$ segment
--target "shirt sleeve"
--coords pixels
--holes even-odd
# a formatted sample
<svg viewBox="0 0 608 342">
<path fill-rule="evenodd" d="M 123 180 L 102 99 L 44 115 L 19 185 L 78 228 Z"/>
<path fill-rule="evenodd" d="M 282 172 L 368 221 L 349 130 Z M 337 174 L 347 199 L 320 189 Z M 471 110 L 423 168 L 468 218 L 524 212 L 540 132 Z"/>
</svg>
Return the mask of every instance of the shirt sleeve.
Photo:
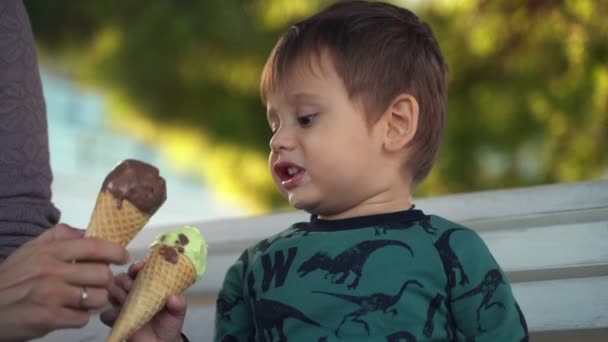
<svg viewBox="0 0 608 342">
<path fill-rule="evenodd" d="M 215 328 L 215 342 L 240 342 L 251 341 L 255 331 L 251 309 L 246 298 L 248 298 L 245 292 L 245 278 L 248 252 L 246 250 L 241 257 L 227 271 L 222 288 L 219 293 L 216 305 Z"/>
<path fill-rule="evenodd" d="M 492 341 L 528 341 L 528 332 L 525 319 L 514 296 L 507 278 L 481 238 L 473 231 L 467 229 L 452 237 L 452 249 L 457 257 L 452 264 L 455 272 L 460 270 L 460 277 L 453 280 L 451 291 L 451 308 L 454 320 L 457 327 L 456 341 L 468 341 L 473 340 L 477 342 Z"/>
<path fill-rule="evenodd" d="M 52 176 L 49 159 L 47 124 L 46 111 L 39 72 L 34 39 L 26 10 L 21 0 L 7 0 L 0 5 L 0 231 L 0 261 L 6 258 L 15 249 L 57 223 L 60 214 L 51 201 L 51 188 Z"/>
</svg>

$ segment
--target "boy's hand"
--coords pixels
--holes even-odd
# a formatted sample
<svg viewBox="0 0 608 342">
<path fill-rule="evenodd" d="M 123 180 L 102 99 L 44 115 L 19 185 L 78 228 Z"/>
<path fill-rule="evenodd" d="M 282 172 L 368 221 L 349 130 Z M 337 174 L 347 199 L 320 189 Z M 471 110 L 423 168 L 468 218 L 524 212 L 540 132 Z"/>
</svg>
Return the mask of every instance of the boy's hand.
<svg viewBox="0 0 608 342">
<path fill-rule="evenodd" d="M 168 342 L 181 341 L 181 332 L 186 312 L 186 302 L 184 296 L 171 295 L 168 299 L 165 307 L 153 317 L 153 319 L 137 331 L 129 340 L 133 342 L 148 341 Z M 112 326 L 117 317 L 137 274 L 144 267 L 144 262 L 140 261 L 130 266 L 128 272 L 115 276 L 110 287 L 109 295 L 113 308 L 103 312 L 100 317 L 103 323 L 109 326 Z"/>
</svg>

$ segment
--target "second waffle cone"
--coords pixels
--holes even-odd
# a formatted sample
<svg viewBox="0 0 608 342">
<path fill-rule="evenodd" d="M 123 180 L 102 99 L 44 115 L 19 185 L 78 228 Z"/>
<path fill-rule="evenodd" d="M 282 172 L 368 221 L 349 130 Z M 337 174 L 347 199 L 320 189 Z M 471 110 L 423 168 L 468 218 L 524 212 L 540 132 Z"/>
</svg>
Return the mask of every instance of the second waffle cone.
<svg viewBox="0 0 608 342">
<path fill-rule="evenodd" d="M 196 281 L 196 269 L 190 260 L 184 254 L 178 254 L 177 263 L 173 264 L 165 259 L 165 256 L 161 253 L 162 245 L 156 245 L 151 250 L 144 267 L 137 276 L 129 295 L 116 321 L 108 338 L 107 342 L 119 342 L 125 340 L 150 320 L 158 312 L 164 307 L 168 298 L 172 294 L 180 294 Z"/>
</svg>

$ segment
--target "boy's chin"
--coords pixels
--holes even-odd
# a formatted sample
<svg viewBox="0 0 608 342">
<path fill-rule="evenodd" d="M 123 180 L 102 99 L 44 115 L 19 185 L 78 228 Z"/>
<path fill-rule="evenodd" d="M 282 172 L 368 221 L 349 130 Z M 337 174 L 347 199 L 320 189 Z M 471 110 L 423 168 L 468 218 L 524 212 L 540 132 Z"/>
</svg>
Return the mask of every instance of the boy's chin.
<svg viewBox="0 0 608 342">
<path fill-rule="evenodd" d="M 288 198 L 290 205 L 296 209 L 305 211 L 312 214 L 315 214 L 316 209 L 318 208 L 318 204 L 313 202 L 314 201 L 308 201 L 292 194 L 290 194 Z"/>
</svg>

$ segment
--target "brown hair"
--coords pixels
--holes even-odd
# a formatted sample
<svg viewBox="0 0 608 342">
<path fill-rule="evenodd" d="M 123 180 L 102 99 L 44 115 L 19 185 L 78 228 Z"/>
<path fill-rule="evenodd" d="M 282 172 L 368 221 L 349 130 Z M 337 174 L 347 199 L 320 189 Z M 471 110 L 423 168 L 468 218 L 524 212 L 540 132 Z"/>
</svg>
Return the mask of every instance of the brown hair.
<svg viewBox="0 0 608 342">
<path fill-rule="evenodd" d="M 329 52 L 336 70 L 343 81 L 351 99 L 359 96 L 369 117 L 368 121 L 375 122 L 397 95 L 408 92 L 418 100 L 420 110 L 417 131 L 412 142 L 413 153 L 407 165 L 412 170 L 414 183 L 422 181 L 430 172 L 438 151 L 444 126 L 447 102 L 447 88 L 446 81 L 447 67 L 430 27 L 409 10 L 385 3 L 361 1 L 337 2 L 315 15 L 292 26 L 279 40 L 272 51 L 263 70 L 260 88 L 262 101 L 266 103 L 267 95 L 276 91 L 296 61 L 303 57 L 319 56 L 323 50 Z"/>
</svg>

